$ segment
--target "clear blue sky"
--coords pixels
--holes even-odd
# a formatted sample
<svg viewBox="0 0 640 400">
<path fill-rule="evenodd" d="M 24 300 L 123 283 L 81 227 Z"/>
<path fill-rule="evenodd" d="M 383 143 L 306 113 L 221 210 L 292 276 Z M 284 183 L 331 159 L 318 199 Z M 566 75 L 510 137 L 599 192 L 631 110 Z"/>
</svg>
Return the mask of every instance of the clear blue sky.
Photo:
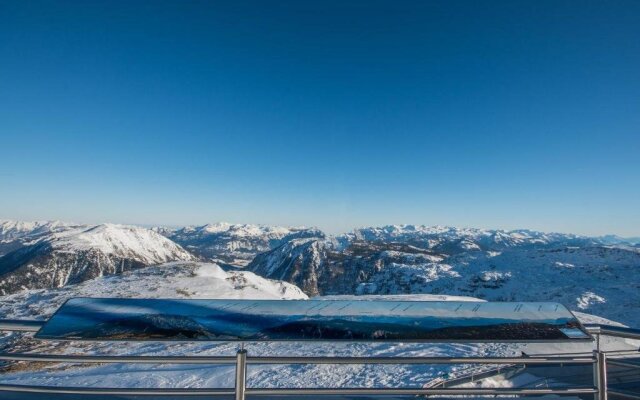
<svg viewBox="0 0 640 400">
<path fill-rule="evenodd" d="M 591 234 L 640 235 L 640 1 L 439 1 L 290 1 L 174 1 L 0 1 L 0 218 L 181 225 L 221 221 L 318 226 L 334 233 L 355 227 L 396 223 L 435 224 L 497 228 L 523 228 Z"/>
</svg>

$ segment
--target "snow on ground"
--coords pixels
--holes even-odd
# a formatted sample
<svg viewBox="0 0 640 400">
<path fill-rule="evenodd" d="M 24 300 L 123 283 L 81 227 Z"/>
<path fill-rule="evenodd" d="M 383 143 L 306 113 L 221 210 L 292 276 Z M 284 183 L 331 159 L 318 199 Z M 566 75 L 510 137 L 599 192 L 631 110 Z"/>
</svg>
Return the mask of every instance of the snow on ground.
<svg viewBox="0 0 640 400">
<path fill-rule="evenodd" d="M 42 369 L 10 371 L 0 375 L 0 383 L 63 386 L 128 387 L 233 387 L 234 377 L 233 367 L 192 365 L 158 365 L 112 364 L 83 367 L 79 365 L 59 364 Z M 442 376 L 453 377 L 465 371 L 464 366 L 427 365 L 421 366 L 397 365 L 296 365 L 256 366 L 250 365 L 248 372 L 248 384 L 252 387 L 380 387 L 408 386 L 421 387 L 433 379 Z M 515 350 L 506 345 L 445 345 L 394 344 L 320 343 L 299 344 L 289 343 L 247 343 L 245 347 L 253 356 L 424 356 L 485 356 L 501 354 L 513 354 Z M 118 345 L 116 350 L 113 343 L 97 343 L 88 345 L 76 343 L 64 349 L 64 353 L 96 354 L 161 355 L 234 355 L 238 348 L 237 344 L 172 344 L 148 343 L 137 345 Z"/>
<path fill-rule="evenodd" d="M 0 318 L 47 318 L 68 298 L 82 296 L 101 297 L 190 298 L 236 298 L 303 299 L 307 297 L 300 289 L 288 283 L 268 280 L 247 272 L 226 272 L 214 264 L 192 263 L 172 263 L 138 270 L 121 275 L 99 278 L 76 285 L 50 290 L 33 290 L 3 297 L 0 303 Z M 13 364 L 0 377 L 0 382 L 10 384 L 74 386 L 153 387 L 228 387 L 233 385 L 234 377 L 232 368 L 217 366 L 109 364 L 105 365 L 75 365 L 65 364 L 41 365 L 31 368 L 26 364 Z M 446 374 L 452 376 L 464 370 L 462 366 L 429 365 L 421 366 L 331 365 L 280 365 L 276 366 L 250 366 L 248 378 L 250 386 L 291 387 L 316 386 L 421 386 L 433 379 Z M 251 355 L 366 356 L 476 356 L 517 354 L 517 349 L 512 345 L 423 344 L 297 343 L 247 343 L 246 347 Z M 233 343 L 149 343 L 67 342 L 36 341 L 24 334 L 11 334 L 0 340 L 0 348 L 22 351 L 73 354 L 183 355 L 234 355 L 239 346 Z M 420 300 L 476 300 L 471 298 L 421 295 L 411 296 L 388 296 L 393 299 Z M 364 300 L 374 297 L 351 297 Z"/>
<path fill-rule="evenodd" d="M 638 271 L 640 257 L 637 252 L 617 247 L 600 246 L 594 247 L 553 249 L 507 250 L 497 255 L 480 252 L 463 254 L 449 258 L 446 262 L 456 267 L 452 270 L 460 273 L 461 279 L 444 279 L 430 283 L 430 287 L 440 290 L 444 293 L 467 294 L 491 301 L 538 301 L 542 300 L 562 303 L 572 310 L 603 316 L 636 327 L 640 326 L 640 299 L 638 295 L 640 286 L 640 275 Z"/>
<path fill-rule="evenodd" d="M 241 271 L 227 272 L 215 264 L 188 262 L 176 262 L 142 269 L 115 276 L 99 278 L 59 289 L 33 290 L 2 297 L 0 304 L 0 318 L 47 318 L 67 299 L 73 297 L 209 298 L 303 299 L 307 296 L 298 288 L 288 283 L 268 280 L 248 272 Z M 0 383 L 9 384 L 94 387 L 149 387 L 164 388 L 187 387 L 193 388 L 232 387 L 234 382 L 234 368 L 225 366 L 124 364 L 87 365 L 77 364 L 40 364 L 35 365 L 25 364 L 9 364 L 0 376 Z M 473 368 L 473 372 L 481 372 L 493 366 L 445 365 L 293 365 L 261 366 L 250 365 L 248 371 L 248 385 L 254 387 L 421 387 L 434 380 L 466 375 Z M 317 343 L 277 343 L 246 343 L 245 348 L 254 356 L 421 356 L 518 356 L 522 348 L 513 344 L 485 344 Z M 10 334 L 0 339 L 0 351 L 31 351 L 37 353 L 77 354 L 90 355 L 234 355 L 240 346 L 236 343 L 171 343 L 145 342 L 133 343 L 36 341 L 24 334 Z M 332 296 L 326 298 L 369 300 L 373 299 L 455 301 L 482 301 L 471 297 L 419 294 L 415 295 L 366 296 Z M 581 314 L 582 319 L 592 318 Z"/>
<path fill-rule="evenodd" d="M 11 319 L 46 319 L 66 300 L 73 297 L 163 298 L 208 298 L 287 299 L 306 299 L 306 295 L 294 285 L 284 282 L 266 279 L 249 272 L 240 271 L 226 272 L 216 264 L 192 262 L 176 262 L 145 268 L 121 274 L 98 278 L 75 285 L 70 285 L 56 289 L 47 289 L 29 290 L 1 297 L 0 308 L 0 318 Z"/>
</svg>

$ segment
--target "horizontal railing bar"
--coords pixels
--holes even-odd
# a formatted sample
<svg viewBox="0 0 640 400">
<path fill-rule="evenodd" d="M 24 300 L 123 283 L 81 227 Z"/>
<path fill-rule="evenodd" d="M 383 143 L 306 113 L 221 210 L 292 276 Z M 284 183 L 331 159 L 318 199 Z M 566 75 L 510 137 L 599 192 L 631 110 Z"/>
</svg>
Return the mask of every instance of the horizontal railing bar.
<svg viewBox="0 0 640 400">
<path fill-rule="evenodd" d="M 0 360 L 11 361 L 27 361 L 81 363 L 129 363 L 152 364 L 227 364 L 231 365 L 236 363 L 236 356 L 195 356 L 191 357 L 187 356 L 94 356 L 72 355 L 39 354 L 19 353 L 0 353 Z"/>
<path fill-rule="evenodd" d="M 616 389 L 613 390 L 609 388 L 607 392 L 610 395 L 626 398 L 634 400 L 640 400 L 640 395 L 636 393 L 631 393 L 623 391 L 615 390 Z"/>
<path fill-rule="evenodd" d="M 533 364 L 593 364 L 596 360 L 592 357 L 458 357 L 261 357 L 247 357 L 247 364 L 384 364 Z M 126 363 L 159 364 L 235 364 L 237 358 L 232 356 L 105 356 L 64 355 L 18 353 L 0 353 L 0 360 L 11 361 L 26 361 L 84 363 Z"/>
<path fill-rule="evenodd" d="M 533 354 L 527 354 L 528 357 L 540 357 L 538 356 L 547 357 L 557 356 L 559 357 L 566 356 L 569 354 L 573 357 L 588 356 L 592 355 L 594 351 L 586 351 L 584 352 L 560 353 L 555 353 Z M 601 350 L 600 351 L 607 354 L 608 358 L 613 357 L 631 355 L 636 355 L 640 356 L 640 350 L 636 349 L 628 350 Z"/>
<path fill-rule="evenodd" d="M 351 388 L 347 389 L 343 388 L 303 388 L 297 389 L 263 388 L 249 388 L 245 390 L 247 395 L 274 395 L 278 396 L 285 395 L 535 395 L 558 394 L 592 394 L 598 391 L 594 388 L 539 389 L 517 388 L 413 388 L 409 389 L 405 388 Z"/>
<path fill-rule="evenodd" d="M 529 395 L 564 394 L 592 394 L 598 391 L 594 388 L 536 389 L 520 388 L 441 388 L 437 389 L 429 388 L 341 388 L 301 388 L 297 389 L 267 388 L 250 388 L 245 390 L 247 395 L 404 395 Z M 39 393 L 76 394 L 137 395 L 233 395 L 234 391 L 230 389 L 214 389 L 192 388 L 168 389 L 146 388 L 134 389 L 104 388 L 57 387 L 49 386 L 15 385 L 0 384 L 0 391 Z"/>
<path fill-rule="evenodd" d="M 248 364 L 468 364 L 559 364 L 563 363 L 582 364 L 592 364 L 596 361 L 592 356 L 588 357 L 561 357 L 539 358 L 517 357 L 265 357 L 256 356 L 247 358 Z"/>
<path fill-rule="evenodd" d="M 640 355 L 640 349 L 635 349 L 631 350 L 601 350 L 601 352 L 606 353 L 608 357 L 622 355 Z"/>
<path fill-rule="evenodd" d="M 592 334 L 598 334 L 607 336 L 611 336 L 623 338 L 640 340 L 640 330 L 632 328 L 622 327 L 607 325 L 585 325 L 585 329 Z"/>
<path fill-rule="evenodd" d="M 622 338 L 636 340 L 640 340 L 640 333 L 634 332 L 624 332 L 616 331 L 608 329 L 601 329 L 600 334 L 602 335 Z"/>
<path fill-rule="evenodd" d="M 623 367 L 636 368 L 636 369 L 640 368 L 640 364 L 627 362 L 622 359 L 609 359 L 608 357 L 607 362 L 610 365 L 622 366 Z"/>
<path fill-rule="evenodd" d="M 6 320 L 0 319 L 0 331 L 8 331 L 31 332 L 36 332 L 43 326 L 46 321 L 28 320 Z"/>
<path fill-rule="evenodd" d="M 192 395 L 205 396 L 224 395 L 229 396 L 234 394 L 234 389 L 182 388 L 178 389 L 168 388 L 143 388 L 139 389 L 117 388 L 91 388 L 69 387 L 42 386 L 24 385 L 16 385 L 0 384 L 0 392 L 4 391 L 30 393 L 65 394 L 92 395 L 92 394 L 107 395 L 142 395 L 152 395 L 156 396 L 161 395 Z"/>
</svg>

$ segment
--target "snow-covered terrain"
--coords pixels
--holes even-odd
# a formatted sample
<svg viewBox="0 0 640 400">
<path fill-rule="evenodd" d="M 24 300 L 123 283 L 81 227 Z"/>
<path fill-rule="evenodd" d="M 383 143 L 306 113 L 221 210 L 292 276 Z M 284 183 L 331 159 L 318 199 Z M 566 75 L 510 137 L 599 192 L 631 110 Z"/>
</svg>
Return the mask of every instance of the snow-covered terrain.
<svg viewBox="0 0 640 400">
<path fill-rule="evenodd" d="M 131 258 L 146 264 L 156 264 L 166 262 L 176 258 L 187 260 L 191 259 L 190 255 L 173 242 L 150 230 L 138 227 L 110 224 L 102 224 L 85 229 L 73 230 L 54 234 L 46 238 L 45 242 L 50 243 L 55 250 L 72 252 L 77 251 L 87 251 L 96 250 L 105 254 L 125 258 Z"/>
<path fill-rule="evenodd" d="M 214 264 L 188 262 L 173 263 L 141 269 L 114 276 L 99 278 L 57 289 L 31 290 L 3 297 L 0 307 L 0 317 L 5 318 L 46 318 L 68 298 L 82 296 L 107 297 L 178 298 L 232 298 L 303 299 L 307 296 L 296 287 L 287 283 L 267 280 L 249 272 L 239 271 L 226 272 Z M 38 385 L 114 387 L 231 387 L 234 381 L 233 371 L 230 367 L 176 365 L 56 365 L 28 367 L 23 364 L 8 365 L 0 376 L 0 383 Z M 464 366 L 444 366 L 304 365 L 282 365 L 278 366 L 250 366 L 249 371 L 249 385 L 256 387 L 365 386 L 421 386 L 446 374 L 452 377 L 465 370 Z M 512 345 L 481 345 L 441 344 L 428 346 L 416 344 L 309 343 L 304 345 L 293 343 L 247 343 L 246 347 L 252 355 L 272 355 L 409 356 L 472 356 L 517 354 L 519 350 Z M 29 339 L 29 335 L 11 334 L 0 340 L 0 349 L 25 350 L 70 354 L 179 355 L 183 354 L 212 355 L 233 355 L 239 346 L 232 343 L 122 343 L 117 345 L 101 342 L 42 342 Z M 415 295 L 403 299 L 410 300 L 455 300 L 478 301 L 477 299 L 445 296 Z M 364 296 L 357 299 L 366 300 L 375 298 Z"/>
<path fill-rule="evenodd" d="M 38 288 L 61 287 L 70 283 L 74 283 L 100 276 L 118 273 L 129 270 L 172 261 L 186 261 L 195 259 L 192 255 L 170 240 L 150 230 L 138 227 L 108 224 L 87 227 L 81 227 L 57 231 L 38 237 L 16 250 L 0 257 L 0 294 L 6 294 L 29 288 Z"/>
<path fill-rule="evenodd" d="M 47 318 L 66 300 L 73 297 L 207 298 L 280 299 L 305 299 L 306 295 L 298 288 L 286 282 L 268 280 L 246 271 L 225 271 L 216 264 L 193 262 L 175 262 L 98 278 L 56 289 L 29 290 L 2 297 L 0 304 L 0 318 Z M 234 373 L 231 367 L 215 366 L 110 364 L 104 365 L 60 364 L 7 364 L 0 375 L 0 383 L 38 385 L 92 387 L 191 387 L 233 387 Z M 419 387 L 436 384 L 441 381 L 484 371 L 492 366 L 446 365 L 280 365 L 276 366 L 249 366 L 248 384 L 252 387 Z M 245 343 L 251 355 L 275 356 L 289 355 L 316 356 L 517 356 L 522 350 L 530 354 L 563 350 L 546 344 L 542 347 L 507 344 L 414 344 L 384 343 L 376 344 L 354 343 Z M 27 351 L 64 354 L 105 355 L 234 355 L 239 345 L 232 343 L 160 343 L 156 342 L 138 343 L 74 342 L 35 341 L 27 334 L 14 333 L 0 338 L 0 351 Z M 325 299 L 355 299 L 365 301 L 374 299 L 460 301 L 483 301 L 469 297 L 422 294 L 394 295 L 330 296 Z M 578 314 L 581 319 L 588 322 L 611 322 L 584 314 Z M 591 344 L 576 345 L 570 350 L 578 352 L 589 351 Z M 502 381 L 494 384 L 506 384 Z"/>
<path fill-rule="evenodd" d="M 216 264 L 196 262 L 173 262 L 126 272 L 122 274 L 109 276 L 88 280 L 79 284 L 53 289 L 35 289 L 22 291 L 18 293 L 1 297 L 0 308 L 0 318 L 19 319 L 46 319 L 66 300 L 73 297 L 157 298 L 200 298 L 204 299 L 219 298 L 278 299 L 306 299 L 307 297 L 300 289 L 293 285 L 285 282 L 269 280 L 246 271 L 234 271 L 226 272 Z"/>
<path fill-rule="evenodd" d="M 27 222 L 5 221 L 0 224 L 0 240 L 19 248 L 0 257 L 0 293 L 11 293 L 27 288 L 58 287 L 92 278 L 171 261 L 203 259 L 216 260 L 226 268 L 231 264 L 238 267 L 248 263 L 247 269 L 267 278 L 289 281 L 311 296 L 333 294 L 430 294 L 467 295 L 490 300 L 537 300 L 559 301 L 574 309 L 603 316 L 632 325 L 640 325 L 640 272 L 640 248 L 633 241 L 610 235 L 593 238 L 575 235 L 524 230 L 509 231 L 435 226 L 397 225 L 359 229 L 344 235 L 329 238 L 316 229 L 221 223 L 175 229 L 161 228 L 148 229 L 116 225 L 81 226 L 59 222 Z"/>
<path fill-rule="evenodd" d="M 191 226 L 175 229 L 159 227 L 153 229 L 179 244 L 203 260 L 225 263 L 235 266 L 244 266 L 254 258 L 256 254 L 270 250 L 292 239 L 307 237 L 324 238 L 324 234 L 319 229 L 299 227 L 288 227 L 241 224 L 217 223 L 200 226 Z"/>
<path fill-rule="evenodd" d="M 289 281 L 297 285 L 310 295 L 427 293 L 432 294 L 466 295 L 494 301 L 558 301 L 573 309 L 602 316 L 634 326 L 640 326 L 640 249 L 630 243 L 604 244 L 599 239 L 560 234 L 549 234 L 527 231 L 496 231 L 439 227 L 404 226 L 360 229 L 351 234 L 329 239 L 299 239 L 291 241 L 269 252 L 259 254 L 247 268 L 265 277 Z"/>
<path fill-rule="evenodd" d="M 348 234 L 330 237 L 315 229 L 216 224 L 177 229 L 157 228 L 151 229 L 110 224 L 82 226 L 57 222 L 45 223 L 2 222 L 0 243 L 12 251 L 0 257 L 0 290 L 11 294 L 0 297 L 0 318 L 47 318 L 69 297 L 226 298 L 305 299 L 307 295 L 365 300 L 387 298 L 413 300 L 456 300 L 557 301 L 565 304 L 586 322 L 640 326 L 640 249 L 636 241 L 610 236 L 594 238 L 566 234 L 403 225 L 360 229 Z M 3 383 L 28 384 L 130 387 L 232 387 L 233 371 L 227 367 L 124 365 L 73 365 L 7 364 L 1 377 Z M 422 386 L 469 373 L 471 366 L 346 366 L 283 365 L 274 367 L 250 366 L 249 385 L 290 387 L 311 386 Z M 368 344 L 324 344 L 248 343 L 252 355 L 459 356 L 509 355 L 562 352 L 568 348 L 493 344 L 470 345 Z M 191 343 L 170 344 L 152 343 L 124 344 L 35 341 L 25 334 L 8 334 L 0 338 L 0 349 L 76 354 L 207 355 L 235 354 L 236 344 Z M 503 380 L 483 384 L 497 385 L 514 384 Z M 219 264 L 199 262 L 195 259 L 220 260 Z M 618 340 L 602 345 L 621 346 Z M 570 351 L 589 351 L 578 346 Z M 228 267 L 247 265 L 245 270 Z"/>
</svg>

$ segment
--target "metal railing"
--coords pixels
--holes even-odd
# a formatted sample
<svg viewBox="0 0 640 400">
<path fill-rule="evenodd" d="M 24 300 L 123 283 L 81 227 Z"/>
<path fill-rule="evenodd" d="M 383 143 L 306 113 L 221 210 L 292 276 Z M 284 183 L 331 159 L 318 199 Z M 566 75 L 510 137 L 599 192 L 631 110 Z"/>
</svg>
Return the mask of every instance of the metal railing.
<svg viewBox="0 0 640 400">
<path fill-rule="evenodd" d="M 598 346 L 591 355 L 547 356 L 525 357 L 292 357 L 288 356 L 276 357 L 249 356 L 245 349 L 239 350 L 235 356 L 98 356 L 16 353 L 0 353 L 0 360 L 7 361 L 79 363 L 183 364 L 235 365 L 235 387 L 222 389 L 182 388 L 169 389 L 151 388 L 134 389 L 126 388 L 98 388 L 62 387 L 0 384 L 0 391 L 55 394 L 155 396 L 162 395 L 195 396 L 234 396 L 236 400 L 245 400 L 247 396 L 265 396 L 340 395 L 344 396 L 359 395 L 454 395 L 498 396 L 502 395 L 519 396 L 559 394 L 560 395 L 593 395 L 595 400 L 607 400 L 608 393 L 614 393 L 607 390 L 607 354 L 599 349 L 599 336 L 604 335 L 636 339 L 640 339 L 640 332 L 601 326 L 590 326 L 589 331 L 597 336 Z M 251 364 L 269 365 L 284 364 L 427 364 L 532 365 L 593 365 L 593 386 L 589 387 L 582 386 L 558 388 L 456 388 L 434 387 L 408 388 L 258 388 L 246 387 L 247 367 Z M 0 331 L 29 332 L 36 332 L 44 322 L 34 321 L 0 320 Z"/>
<path fill-rule="evenodd" d="M 621 359 L 611 359 L 607 355 L 623 357 L 635 354 L 640 356 L 640 348 L 634 351 L 622 350 L 624 351 L 603 351 L 601 347 L 601 336 L 605 336 L 636 340 L 640 340 L 640 330 L 636 329 L 605 325 L 586 325 L 585 327 L 590 334 L 595 337 L 596 343 L 596 347 L 595 354 L 601 355 L 604 362 L 604 370 L 601 374 L 601 387 L 604 387 L 605 393 L 632 400 L 640 400 L 640 393 L 631 393 L 608 387 L 606 368 L 607 364 L 614 366 L 625 367 L 635 369 L 639 369 L 640 365 L 627 362 Z"/>
</svg>

